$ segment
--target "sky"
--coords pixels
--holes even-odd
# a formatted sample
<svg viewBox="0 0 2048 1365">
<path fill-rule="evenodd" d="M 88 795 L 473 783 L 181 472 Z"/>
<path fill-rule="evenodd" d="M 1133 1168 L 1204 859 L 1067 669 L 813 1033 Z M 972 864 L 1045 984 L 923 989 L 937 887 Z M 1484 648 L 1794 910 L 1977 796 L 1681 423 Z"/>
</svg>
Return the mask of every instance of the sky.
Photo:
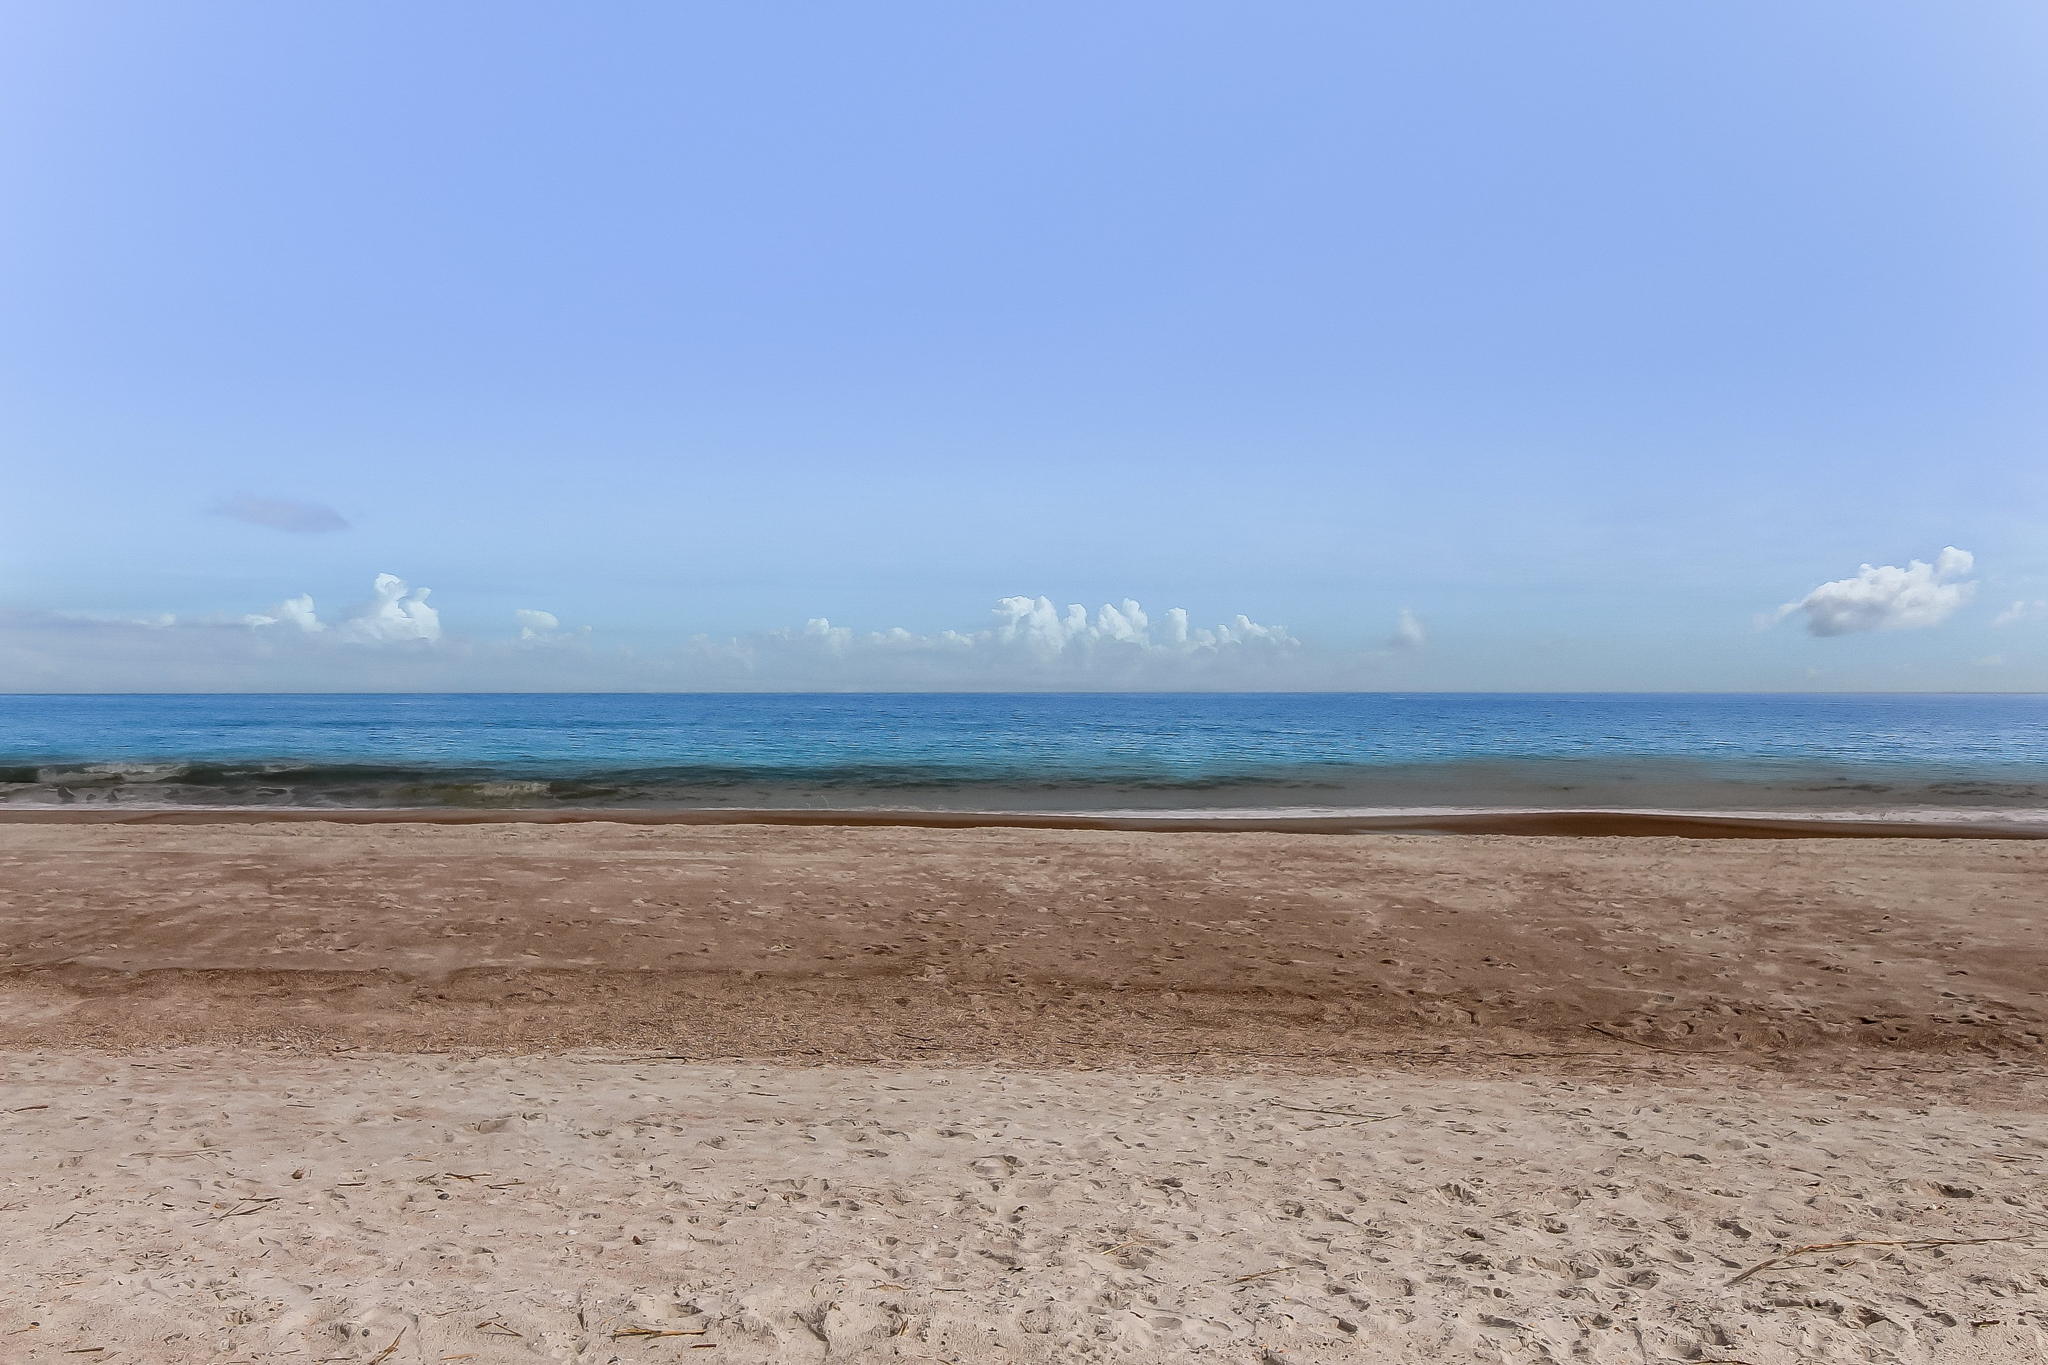
<svg viewBox="0 0 2048 1365">
<path fill-rule="evenodd" d="M 1070 688 L 1452 690 L 2048 690 L 2048 9 L 2028 0 L 1326 3 L 556 3 L 0 1 L 0 691 Z"/>
</svg>

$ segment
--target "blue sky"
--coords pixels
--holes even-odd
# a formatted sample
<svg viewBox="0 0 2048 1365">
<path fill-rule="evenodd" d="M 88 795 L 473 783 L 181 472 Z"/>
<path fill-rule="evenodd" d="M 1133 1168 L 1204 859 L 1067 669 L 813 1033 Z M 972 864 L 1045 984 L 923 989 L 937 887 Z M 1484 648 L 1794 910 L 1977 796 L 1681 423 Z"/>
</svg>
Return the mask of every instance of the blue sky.
<svg viewBox="0 0 2048 1365">
<path fill-rule="evenodd" d="M 2032 3 L 1073 4 L 189 3 L 0 4 L 0 688 L 1214 686 L 1506 689 L 2048 688 L 2048 229 L 2048 10 Z"/>
</svg>

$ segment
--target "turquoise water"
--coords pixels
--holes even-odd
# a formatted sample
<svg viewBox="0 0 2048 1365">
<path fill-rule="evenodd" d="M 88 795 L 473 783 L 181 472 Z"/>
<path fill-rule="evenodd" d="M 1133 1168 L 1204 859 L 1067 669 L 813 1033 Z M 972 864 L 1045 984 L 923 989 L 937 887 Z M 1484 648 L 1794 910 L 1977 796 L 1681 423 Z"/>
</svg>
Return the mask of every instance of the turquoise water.
<svg viewBox="0 0 2048 1365">
<path fill-rule="evenodd" d="M 2048 810 L 2048 696 L 1421 695 L 633 695 L 0 696 L 0 802 L 14 805 L 831 807 L 1073 811 L 1200 810 L 1620 809 L 2041 815 Z"/>
</svg>

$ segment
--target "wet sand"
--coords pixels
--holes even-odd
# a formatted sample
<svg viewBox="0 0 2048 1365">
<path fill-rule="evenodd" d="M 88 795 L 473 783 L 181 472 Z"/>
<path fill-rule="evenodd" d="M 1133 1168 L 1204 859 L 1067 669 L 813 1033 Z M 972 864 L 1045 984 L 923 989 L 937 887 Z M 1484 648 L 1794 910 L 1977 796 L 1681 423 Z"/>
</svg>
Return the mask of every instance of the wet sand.
<svg viewBox="0 0 2048 1365">
<path fill-rule="evenodd" d="M 613 1361 L 705 1347 L 711 1360 L 2034 1361 L 2048 1348 L 2048 846 L 2022 841 L 1598 838 L 581 823 L 0 823 L 0 1360 Z"/>
<path fill-rule="evenodd" d="M 185 1041 L 549 1049 L 630 1044 L 703 1057 L 1058 1062 L 1289 1060 L 1337 1066 L 1398 1049 L 1605 1050 L 1629 1046 L 1791 1055 L 1852 1049 L 2038 1056 L 2048 1038 L 2048 843 L 1979 841 L 1560 839 L 984 829 L 269 822 L 207 825 L 0 825 L 0 1045 L 138 1045 Z"/>
</svg>

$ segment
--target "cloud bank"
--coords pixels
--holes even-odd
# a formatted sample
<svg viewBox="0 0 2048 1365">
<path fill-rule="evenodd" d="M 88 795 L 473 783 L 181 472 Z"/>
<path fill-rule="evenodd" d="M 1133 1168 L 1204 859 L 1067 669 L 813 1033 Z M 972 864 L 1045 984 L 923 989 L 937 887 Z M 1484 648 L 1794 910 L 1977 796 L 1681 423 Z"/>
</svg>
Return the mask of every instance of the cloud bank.
<svg viewBox="0 0 2048 1365">
<path fill-rule="evenodd" d="M 1972 554 L 1952 546 L 1943 549 L 1932 564 L 1912 559 L 1906 567 L 1862 565 L 1855 576 L 1821 584 L 1799 600 L 1785 604 L 1777 614 L 1778 621 L 1803 613 L 1807 631 L 1814 636 L 1829 637 L 1867 631 L 1931 627 L 1944 621 L 1971 599 L 1977 585 L 1966 578 L 1975 565 Z"/>
<path fill-rule="evenodd" d="M 1156 618 L 1131 598 L 1090 611 L 1082 604 L 1057 605 L 1046 596 L 1001 598 L 981 628 L 920 633 L 900 628 L 861 633 L 817 617 L 800 629 L 727 638 L 693 637 L 684 651 L 692 670 L 736 685 L 801 686 L 800 678 L 830 677 L 841 688 L 929 688 L 1218 689 L 1289 685 L 1290 677 L 1306 679 L 1327 672 L 1331 662 L 1281 626 L 1263 624 L 1241 614 L 1215 626 L 1197 626 L 1183 608 L 1169 608 Z"/>
<path fill-rule="evenodd" d="M 319 534 L 347 529 L 351 524 L 331 507 L 318 503 L 240 495 L 217 504 L 212 510 L 217 515 L 294 534 Z"/>
<path fill-rule="evenodd" d="M 608 645 L 539 608 L 517 608 L 508 627 L 478 638 L 447 630 L 429 592 L 389 573 L 377 575 L 367 603 L 326 616 L 309 593 L 292 596 L 260 612 L 217 618 L 84 619 L 37 612 L 0 617 L 0 690 L 765 690 L 1324 690 L 1379 686 L 1395 655 L 1422 649 L 1426 633 L 1411 612 L 1398 616 L 1387 648 L 1333 648 L 1304 641 L 1286 628 L 1239 614 L 1212 624 L 1197 623 L 1183 607 L 1154 613 L 1130 598 L 1089 608 L 1024 594 L 999 600 L 977 626 L 929 631 L 851 629 L 820 616 L 799 627 L 725 636 L 693 635 L 662 645 Z"/>
</svg>

